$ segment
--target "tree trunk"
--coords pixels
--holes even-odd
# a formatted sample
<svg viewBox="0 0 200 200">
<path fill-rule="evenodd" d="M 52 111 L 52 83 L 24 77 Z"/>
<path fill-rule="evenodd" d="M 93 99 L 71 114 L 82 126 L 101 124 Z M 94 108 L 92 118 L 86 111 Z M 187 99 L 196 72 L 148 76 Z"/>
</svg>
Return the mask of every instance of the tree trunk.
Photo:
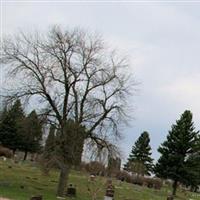
<svg viewBox="0 0 200 200">
<path fill-rule="evenodd" d="M 25 161 L 27 158 L 28 152 L 26 151 L 25 150 L 24 155 L 23 161 Z"/>
<path fill-rule="evenodd" d="M 57 192 L 57 196 L 61 197 L 65 196 L 65 192 L 66 188 L 69 175 L 70 169 L 69 167 L 63 167 L 60 171 L 59 181 L 58 183 Z"/>
<path fill-rule="evenodd" d="M 16 150 L 17 149 L 13 149 L 13 154 L 15 157 Z"/>
<path fill-rule="evenodd" d="M 174 180 L 172 187 L 173 187 L 172 196 L 175 196 L 176 195 L 177 185 L 178 181 L 176 180 Z"/>
</svg>

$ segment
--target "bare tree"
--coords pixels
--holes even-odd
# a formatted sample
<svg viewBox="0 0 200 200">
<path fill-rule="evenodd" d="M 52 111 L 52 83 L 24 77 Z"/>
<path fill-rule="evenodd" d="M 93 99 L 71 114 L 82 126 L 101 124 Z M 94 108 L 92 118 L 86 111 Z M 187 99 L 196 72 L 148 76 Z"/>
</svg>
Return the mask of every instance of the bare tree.
<svg viewBox="0 0 200 200">
<path fill-rule="evenodd" d="M 54 122 L 58 130 L 61 142 L 58 144 L 60 153 L 57 161 L 60 168 L 60 176 L 57 193 L 59 196 L 63 196 L 67 181 L 68 175 L 72 164 L 74 149 L 76 142 L 80 138 L 93 140 L 100 148 L 105 147 L 109 148 L 110 141 L 121 136 L 118 127 L 120 123 L 126 121 L 127 103 L 127 96 L 131 93 L 133 84 L 130 78 L 130 72 L 127 71 L 128 63 L 126 58 L 120 56 L 114 51 L 109 50 L 100 36 L 92 34 L 78 28 L 64 31 L 57 26 L 50 29 L 49 33 L 44 35 L 37 33 L 29 34 L 20 33 L 16 36 L 10 37 L 5 37 L 2 44 L 1 61 L 2 65 L 8 72 L 8 76 L 15 84 L 10 87 L 7 84 L 6 99 L 11 100 L 17 98 L 28 101 L 34 99 L 34 104 L 40 111 L 40 113 L 46 116 L 49 122 Z M 69 119 L 74 123 L 76 127 L 84 128 L 85 132 L 77 130 L 77 134 L 71 133 L 67 127 Z"/>
</svg>

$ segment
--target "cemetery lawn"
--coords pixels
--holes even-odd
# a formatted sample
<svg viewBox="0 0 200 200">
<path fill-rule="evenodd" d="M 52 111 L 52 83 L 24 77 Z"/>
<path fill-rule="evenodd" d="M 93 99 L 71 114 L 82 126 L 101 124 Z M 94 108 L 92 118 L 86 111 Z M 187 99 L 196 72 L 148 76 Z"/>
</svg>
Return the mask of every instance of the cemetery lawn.
<svg viewBox="0 0 200 200">
<path fill-rule="evenodd" d="M 43 200 L 55 200 L 57 199 L 55 195 L 58 177 L 58 173 L 56 170 L 51 172 L 49 176 L 42 175 L 40 168 L 29 163 L 14 164 L 9 161 L 4 162 L 0 160 L 0 197 L 6 197 L 12 200 L 29 200 L 32 195 L 43 195 Z M 131 184 L 125 183 L 120 184 L 116 181 L 114 181 L 115 189 L 115 200 L 166 200 L 167 195 L 170 191 L 169 188 L 165 187 L 161 190 L 156 190 Z M 92 200 L 92 199 L 87 190 L 88 186 L 93 190 L 99 190 L 97 200 L 102 200 L 105 192 L 105 178 L 97 178 L 96 183 L 91 185 L 88 181 L 88 175 L 82 172 L 76 171 L 72 171 L 70 175 L 69 182 L 75 184 L 77 189 L 77 197 L 72 200 Z M 177 200 L 200 200 L 200 194 L 190 193 L 184 193 L 178 190 Z M 66 200 L 70 200 L 70 198 L 66 198 Z"/>
</svg>

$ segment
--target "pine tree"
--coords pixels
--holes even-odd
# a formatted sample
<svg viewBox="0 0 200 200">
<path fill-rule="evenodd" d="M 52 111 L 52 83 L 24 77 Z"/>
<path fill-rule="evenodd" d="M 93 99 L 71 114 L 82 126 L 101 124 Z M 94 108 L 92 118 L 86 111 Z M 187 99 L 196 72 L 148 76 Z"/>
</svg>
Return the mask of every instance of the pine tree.
<svg viewBox="0 0 200 200">
<path fill-rule="evenodd" d="M 70 163 L 72 163 L 73 166 L 79 166 L 81 162 L 81 158 L 83 150 L 84 143 L 86 132 L 85 127 L 79 124 L 73 120 L 71 119 L 69 119 L 66 124 L 65 130 L 63 134 L 57 134 L 62 136 L 58 138 L 58 143 L 61 148 L 61 149 L 60 150 L 59 148 L 57 153 L 60 155 L 62 154 L 63 157 L 67 155 L 69 164 Z M 62 148 L 62 151 L 64 152 L 61 152 L 61 150 Z"/>
<path fill-rule="evenodd" d="M 192 191 L 196 192 L 200 184 L 200 152 L 195 152 L 197 153 L 194 153 L 189 156 L 185 165 L 185 169 L 187 172 L 184 177 L 185 179 L 185 185 L 186 185 L 191 187 L 191 191 Z"/>
<path fill-rule="evenodd" d="M 22 106 L 20 100 L 17 100 L 10 109 L 5 109 L 3 113 L 1 118 L 0 129 L 0 140 L 1 144 L 13 150 L 14 153 L 16 150 L 21 148 L 21 135 L 23 131 L 23 122 L 25 117 Z"/>
<path fill-rule="evenodd" d="M 200 135 L 198 135 L 196 149 L 195 147 L 195 152 L 189 155 L 188 159 L 187 157 L 187 162 L 185 168 L 186 168 L 188 173 L 186 175 L 185 181 L 186 179 L 186 185 L 191 187 L 191 191 L 192 191 L 196 192 L 200 185 Z"/>
<path fill-rule="evenodd" d="M 46 140 L 44 149 L 41 162 L 41 166 L 44 173 L 44 174 L 48 175 L 51 168 L 55 166 L 55 167 L 59 167 L 56 164 L 55 159 L 57 159 L 56 152 L 56 129 L 54 125 L 51 125 L 50 127 L 48 136 Z"/>
<path fill-rule="evenodd" d="M 65 128 L 65 132 L 62 134 L 59 133 L 60 129 L 55 129 L 54 125 L 50 127 L 50 131 L 45 145 L 43 157 L 45 162 L 50 163 L 51 166 L 56 158 L 57 161 L 58 160 L 67 155 L 70 160 L 69 161 L 76 167 L 80 165 L 81 161 L 82 152 L 85 136 L 86 130 L 85 132 L 85 127 L 79 125 L 75 122 L 72 120 L 68 120 L 68 121 Z M 60 146 L 62 146 L 62 149 L 66 151 L 61 152 Z M 69 154 L 71 155 L 69 157 L 68 153 Z"/>
<path fill-rule="evenodd" d="M 176 193 L 177 186 L 178 182 L 185 183 L 187 182 L 188 172 L 189 174 L 189 169 L 186 167 L 188 163 L 188 156 L 195 152 L 195 150 L 197 142 L 197 136 L 198 132 L 195 131 L 195 129 L 194 125 L 192 121 L 192 113 L 188 110 L 186 110 L 181 116 L 179 120 L 176 121 L 176 124 L 172 125 L 172 127 L 168 134 L 167 139 L 158 149 L 158 151 L 161 155 L 155 167 L 155 169 L 156 175 L 162 178 L 168 178 L 174 181 L 172 195 L 175 195 Z"/>
<path fill-rule="evenodd" d="M 56 130 L 54 125 L 51 125 L 48 136 L 46 140 L 45 146 L 44 149 L 44 155 L 43 155 L 46 160 L 47 158 L 47 160 L 51 158 L 55 152 L 56 140 L 55 130 Z"/>
<path fill-rule="evenodd" d="M 43 134 L 42 129 L 42 124 L 35 110 L 34 110 L 25 118 L 23 126 L 24 126 L 24 129 L 21 135 L 22 139 L 20 151 L 21 150 L 25 152 L 24 156 L 24 160 L 26 160 L 28 152 L 32 153 L 36 153 L 37 152 L 41 149 L 41 145 L 42 135 Z"/>
<path fill-rule="evenodd" d="M 4 107 L 2 113 L 1 111 L 0 120 L 0 145 L 3 144 L 5 145 L 6 141 L 5 132 L 6 129 L 7 131 L 6 127 L 7 127 L 9 123 L 8 118 L 8 114 L 7 107 Z"/>
<path fill-rule="evenodd" d="M 124 169 L 130 171 L 134 172 L 141 175 L 150 175 L 153 169 L 153 160 L 151 157 L 152 152 L 151 154 L 150 140 L 148 132 L 144 131 L 141 135 L 135 143 L 135 144 L 132 148 L 131 154 L 129 155 L 128 162 L 125 164 Z"/>
</svg>

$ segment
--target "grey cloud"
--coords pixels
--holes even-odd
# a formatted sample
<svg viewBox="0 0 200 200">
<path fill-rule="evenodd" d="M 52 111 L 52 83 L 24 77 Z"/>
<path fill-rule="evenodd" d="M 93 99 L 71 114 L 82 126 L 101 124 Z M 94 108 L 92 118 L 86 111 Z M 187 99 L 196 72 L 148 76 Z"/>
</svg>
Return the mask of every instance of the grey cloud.
<svg viewBox="0 0 200 200">
<path fill-rule="evenodd" d="M 185 109 L 191 109 L 194 114 L 195 125 L 200 129 L 200 95 L 199 91 L 200 83 L 200 62 L 199 58 L 200 46 L 200 15 L 199 9 L 200 4 L 196 4 L 188 6 L 182 4 L 158 5 L 150 4 L 146 5 L 140 4 L 140 5 L 121 3 L 64 3 L 12 3 L 4 2 L 3 7 L 3 22 L 2 26 L 4 34 L 13 33 L 19 28 L 27 30 L 37 29 L 46 30 L 51 24 L 59 24 L 65 27 L 81 26 L 88 29 L 100 31 L 108 42 L 112 45 L 120 49 L 129 56 L 132 64 L 130 70 L 133 70 L 136 79 L 142 83 L 138 86 L 140 90 L 137 96 L 132 97 L 135 110 L 132 115 L 136 118 L 131 122 L 132 126 L 123 130 L 126 136 L 121 145 L 124 150 L 124 154 L 127 156 L 135 140 L 143 130 L 149 131 L 151 135 L 151 142 L 153 149 L 153 156 L 158 159 L 157 147 L 165 138 L 170 127 Z"/>
</svg>

